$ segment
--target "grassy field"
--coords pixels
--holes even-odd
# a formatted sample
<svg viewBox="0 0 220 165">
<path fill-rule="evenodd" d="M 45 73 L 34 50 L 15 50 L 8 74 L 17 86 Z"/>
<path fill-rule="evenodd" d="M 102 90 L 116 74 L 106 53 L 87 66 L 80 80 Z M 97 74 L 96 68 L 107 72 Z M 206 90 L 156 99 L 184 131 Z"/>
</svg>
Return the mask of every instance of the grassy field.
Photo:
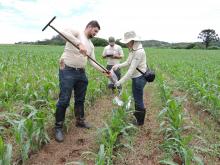
<svg viewBox="0 0 220 165">
<path fill-rule="evenodd" d="M 17 155 L 21 155 L 23 161 L 27 160 L 30 151 L 39 149 L 41 145 L 47 143 L 50 137 L 47 132 L 48 125 L 51 126 L 54 120 L 55 105 L 59 94 L 58 69 L 58 61 L 63 50 L 63 46 L 4 45 L 0 45 L 0 142 L 0 164 L 10 164 L 11 158 L 16 159 Z M 170 123 L 166 124 L 167 128 L 162 129 L 167 130 L 179 131 L 174 137 L 174 133 L 164 134 L 171 136 L 175 139 L 185 142 L 183 147 L 173 151 L 169 145 L 164 143 L 164 152 L 170 151 L 174 156 L 178 155 L 185 164 L 192 164 L 189 162 L 196 162 L 196 157 L 193 157 L 194 153 L 198 154 L 204 162 L 209 162 L 206 155 L 211 155 L 209 159 L 219 157 L 220 151 L 220 145 L 218 141 L 220 138 L 220 133 L 218 129 L 216 137 L 208 137 L 208 139 L 213 146 L 202 151 L 198 149 L 189 149 L 193 138 L 179 138 L 188 134 L 180 130 L 187 125 L 188 120 L 184 120 L 184 108 L 180 108 L 178 100 L 179 97 L 188 98 L 194 105 L 199 106 L 201 113 L 205 111 L 207 115 L 212 117 L 211 122 L 219 122 L 220 112 L 220 50 L 187 50 L 146 48 L 148 59 L 148 65 L 157 72 L 157 77 L 157 92 L 160 88 L 161 100 L 163 100 L 165 109 L 173 110 L 173 114 L 178 111 L 178 113 L 173 116 L 167 113 L 160 123 L 167 122 L 168 116 Z M 96 99 L 106 95 L 106 84 L 108 80 L 100 73 L 88 65 L 87 72 L 89 83 L 86 99 L 86 106 L 92 105 Z M 96 57 L 99 62 L 105 66 L 106 63 L 101 56 L 103 48 L 96 48 Z M 170 155 L 166 155 L 162 162 L 169 165 Z M 123 86 L 130 89 L 130 81 Z M 179 124 L 175 124 L 176 120 L 175 115 L 179 120 Z M 128 50 L 124 48 L 124 52 L 127 56 Z M 99 149 L 104 149 L 102 144 Z M 174 130 L 172 124 L 176 126 Z M 124 73 L 126 69 L 121 70 Z M 174 145 L 180 145 L 178 142 Z M 201 138 L 205 138 L 200 134 Z M 70 109 L 73 109 L 72 104 Z"/>
</svg>

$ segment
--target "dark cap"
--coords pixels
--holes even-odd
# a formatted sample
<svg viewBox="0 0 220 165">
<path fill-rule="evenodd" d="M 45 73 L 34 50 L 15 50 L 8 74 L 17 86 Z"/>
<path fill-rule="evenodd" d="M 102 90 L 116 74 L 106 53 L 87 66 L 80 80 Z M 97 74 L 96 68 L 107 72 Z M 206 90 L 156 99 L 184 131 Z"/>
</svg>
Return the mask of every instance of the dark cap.
<svg viewBox="0 0 220 165">
<path fill-rule="evenodd" d="M 113 37 L 109 37 L 108 42 L 111 43 L 115 42 L 115 38 Z"/>
</svg>

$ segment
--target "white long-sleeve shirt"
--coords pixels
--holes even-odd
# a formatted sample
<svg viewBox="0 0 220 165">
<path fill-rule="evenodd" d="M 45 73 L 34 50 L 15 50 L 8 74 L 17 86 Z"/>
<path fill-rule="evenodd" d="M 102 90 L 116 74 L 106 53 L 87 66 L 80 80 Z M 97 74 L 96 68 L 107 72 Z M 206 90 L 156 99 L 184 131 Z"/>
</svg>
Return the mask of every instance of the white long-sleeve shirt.
<svg viewBox="0 0 220 165">
<path fill-rule="evenodd" d="M 88 57 L 80 53 L 78 49 L 69 42 L 67 41 L 65 46 L 64 51 L 60 59 L 64 59 L 64 63 L 69 66 L 71 67 L 78 68 L 85 68 L 85 65 L 86 67 Z M 62 34 L 72 42 L 76 45 L 80 44 L 81 43 L 84 45 L 87 51 L 87 55 L 88 55 L 95 60 L 94 46 L 90 39 L 88 39 L 84 32 L 85 31 L 80 32 L 75 30 L 69 29 L 64 30 L 66 31 L 62 31 Z M 104 70 L 91 60 L 89 59 L 90 64 L 98 70 L 102 72 Z"/>
<path fill-rule="evenodd" d="M 143 72 L 145 73 L 147 69 L 146 58 L 146 54 L 143 47 L 142 46 L 141 42 L 137 41 L 135 41 L 133 46 L 132 51 L 131 50 L 127 59 L 124 63 L 118 64 L 119 69 L 120 68 L 124 67 L 129 66 L 129 68 L 125 75 L 120 79 L 118 83 L 121 84 L 122 84 L 130 78 L 135 78 L 141 76 L 141 73 L 135 69 L 138 68 Z"/>
</svg>

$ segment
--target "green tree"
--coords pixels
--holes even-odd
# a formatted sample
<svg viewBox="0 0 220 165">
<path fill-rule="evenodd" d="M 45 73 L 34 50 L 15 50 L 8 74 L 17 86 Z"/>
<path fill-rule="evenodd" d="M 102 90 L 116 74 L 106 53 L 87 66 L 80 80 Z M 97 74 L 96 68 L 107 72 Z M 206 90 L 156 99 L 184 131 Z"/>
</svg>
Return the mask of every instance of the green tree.
<svg viewBox="0 0 220 165">
<path fill-rule="evenodd" d="M 96 37 L 92 38 L 91 40 L 94 45 L 94 46 L 98 46 L 103 47 L 107 45 L 108 45 L 108 41 L 104 39 Z"/>
<path fill-rule="evenodd" d="M 199 34 L 198 38 L 203 40 L 203 44 L 204 43 L 206 48 L 208 48 L 208 47 L 212 41 L 218 41 L 219 39 L 218 34 L 214 31 L 216 30 L 210 29 L 205 29 L 203 30 L 199 33 Z"/>
</svg>

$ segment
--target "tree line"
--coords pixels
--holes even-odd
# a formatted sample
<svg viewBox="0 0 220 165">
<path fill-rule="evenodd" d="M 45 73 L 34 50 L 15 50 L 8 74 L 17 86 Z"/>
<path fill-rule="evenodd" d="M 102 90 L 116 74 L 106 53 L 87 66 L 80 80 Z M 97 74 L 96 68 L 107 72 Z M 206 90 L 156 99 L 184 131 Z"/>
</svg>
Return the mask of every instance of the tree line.
<svg viewBox="0 0 220 165">
<path fill-rule="evenodd" d="M 218 35 L 213 29 L 204 29 L 199 33 L 198 38 L 202 40 L 202 42 L 183 43 L 170 43 L 162 41 L 152 40 L 147 40 L 142 42 L 143 46 L 146 47 L 155 47 L 164 48 L 183 49 L 204 49 L 202 48 L 209 49 L 220 49 L 220 43 Z M 42 40 L 44 41 L 28 42 L 19 42 L 15 44 L 25 44 L 44 45 L 65 45 L 65 41 L 63 39 L 60 35 L 55 35 L 57 36 L 54 36 L 50 39 Z M 95 47 L 103 47 L 108 45 L 108 41 L 107 40 L 102 38 L 94 37 L 93 39 L 92 37 L 92 41 Z M 121 44 L 119 39 L 117 39 L 115 43 L 123 47 L 126 47 L 126 45 L 122 43 Z"/>
<path fill-rule="evenodd" d="M 65 41 L 66 42 L 60 35 L 55 35 L 57 36 L 54 36 L 50 39 L 46 39 L 42 41 L 30 42 L 18 42 L 15 44 L 27 44 L 42 45 L 65 45 Z M 91 39 L 91 40 L 94 45 L 95 46 L 99 47 L 103 47 L 108 45 L 108 41 L 107 40 L 102 38 L 95 37 Z M 122 43 L 119 42 L 119 40 L 116 40 L 116 44 L 121 45 L 119 46 L 125 47 L 126 45 Z"/>
</svg>

